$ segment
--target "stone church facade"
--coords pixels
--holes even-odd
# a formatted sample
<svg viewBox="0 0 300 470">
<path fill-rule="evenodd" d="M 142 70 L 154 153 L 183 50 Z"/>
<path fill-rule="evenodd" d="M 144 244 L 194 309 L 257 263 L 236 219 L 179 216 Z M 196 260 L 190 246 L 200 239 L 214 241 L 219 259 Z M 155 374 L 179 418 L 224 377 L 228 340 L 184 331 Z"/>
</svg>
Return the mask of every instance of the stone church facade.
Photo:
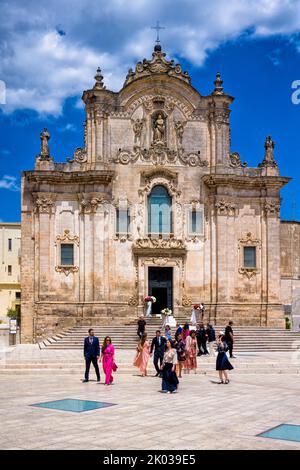
<svg viewBox="0 0 300 470">
<path fill-rule="evenodd" d="M 117 93 L 105 88 L 100 68 L 95 77 L 95 86 L 83 93 L 86 115 L 83 147 L 76 149 L 72 158 L 63 163 L 55 163 L 48 146 L 50 136 L 46 128 L 41 134 L 41 152 L 36 158 L 35 169 L 22 174 L 22 342 L 31 342 L 74 325 L 95 325 L 112 321 L 122 323 L 133 320 L 145 310 L 144 296 L 155 295 L 154 313 L 165 307 L 173 308 L 174 316 L 190 316 L 192 304 L 202 301 L 206 307 L 206 317 L 216 324 L 222 324 L 230 318 L 240 325 L 284 326 L 284 313 L 281 295 L 280 236 L 280 190 L 290 179 L 280 176 L 274 156 L 274 143 L 269 136 L 265 142 L 264 156 L 257 168 L 249 168 L 230 147 L 230 108 L 233 98 L 224 91 L 219 73 L 210 94 L 204 97 L 192 86 L 190 76 L 179 65 L 168 59 L 157 44 L 151 59 L 138 62 L 134 70 L 129 70 L 123 88 Z"/>
</svg>

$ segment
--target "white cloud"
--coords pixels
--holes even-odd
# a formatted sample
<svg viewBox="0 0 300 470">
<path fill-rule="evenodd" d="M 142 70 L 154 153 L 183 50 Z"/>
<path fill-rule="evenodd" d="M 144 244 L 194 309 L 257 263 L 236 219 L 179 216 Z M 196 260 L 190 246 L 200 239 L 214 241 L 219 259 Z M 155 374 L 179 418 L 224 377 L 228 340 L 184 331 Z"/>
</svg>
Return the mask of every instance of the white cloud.
<svg viewBox="0 0 300 470">
<path fill-rule="evenodd" d="M 77 129 L 75 125 L 71 123 L 68 123 L 63 126 L 59 128 L 58 129 L 59 132 L 75 132 Z"/>
<path fill-rule="evenodd" d="M 106 86 L 117 91 L 122 85 L 128 68 L 134 66 L 136 61 L 150 56 L 156 33 L 150 28 L 159 17 L 166 29 L 161 34 L 163 47 L 170 57 L 184 57 L 195 65 L 202 65 L 210 52 L 226 41 L 238 38 L 246 30 L 251 30 L 254 37 L 279 34 L 291 36 L 300 30 L 300 0 L 216 0 L 212 3 L 205 0 L 105 0 L 36 0 L 0 2 L 1 31 L 0 36 L 0 78 L 6 82 L 7 90 L 5 112 L 28 108 L 43 114 L 58 116 L 62 113 L 64 99 L 75 96 L 77 100 L 83 90 L 93 86 L 96 67 L 101 66 Z"/>
<path fill-rule="evenodd" d="M 17 185 L 17 181 L 16 177 L 8 175 L 4 175 L 0 180 L 0 189 L 6 189 L 12 191 L 20 191 L 20 188 L 18 184 Z"/>
</svg>

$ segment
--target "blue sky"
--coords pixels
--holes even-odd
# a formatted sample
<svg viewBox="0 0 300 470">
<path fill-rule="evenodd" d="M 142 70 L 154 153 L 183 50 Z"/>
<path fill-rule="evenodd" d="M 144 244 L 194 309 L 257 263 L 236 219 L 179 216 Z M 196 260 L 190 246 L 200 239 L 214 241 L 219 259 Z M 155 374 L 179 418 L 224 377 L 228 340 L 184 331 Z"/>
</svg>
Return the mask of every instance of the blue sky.
<svg viewBox="0 0 300 470">
<path fill-rule="evenodd" d="M 299 139 L 300 105 L 292 102 L 292 83 L 300 78 L 300 2 L 284 0 L 229 1 L 219 0 L 212 2 L 197 0 L 141 0 L 133 2 L 120 0 L 103 1 L 67 0 L 29 1 L 13 0 L 0 3 L 0 79 L 6 83 L 6 103 L 0 106 L 0 221 L 20 221 L 20 175 L 23 170 L 33 169 L 35 156 L 40 148 L 39 132 L 46 126 L 51 133 L 50 150 L 56 161 L 65 161 L 66 157 L 72 155 L 75 148 L 82 145 L 84 113 L 80 98 L 83 90 L 92 86 L 97 65 L 102 68 L 106 86 L 114 90 L 121 87 L 128 69 L 145 57 L 150 58 L 156 34 L 150 28 L 158 18 L 166 28 L 161 35 L 163 48 L 169 57 L 179 61 L 190 72 L 193 86 L 205 95 L 212 91 L 216 70 L 221 72 L 226 92 L 236 98 L 232 105 L 231 122 L 232 151 L 238 151 L 243 161 L 247 161 L 250 166 L 256 166 L 263 159 L 265 138 L 269 133 L 276 143 L 275 154 L 282 175 L 292 177 L 293 181 L 282 191 L 283 202 L 281 214 L 283 219 L 300 219 L 300 196 L 299 192 L 300 170 Z"/>
</svg>

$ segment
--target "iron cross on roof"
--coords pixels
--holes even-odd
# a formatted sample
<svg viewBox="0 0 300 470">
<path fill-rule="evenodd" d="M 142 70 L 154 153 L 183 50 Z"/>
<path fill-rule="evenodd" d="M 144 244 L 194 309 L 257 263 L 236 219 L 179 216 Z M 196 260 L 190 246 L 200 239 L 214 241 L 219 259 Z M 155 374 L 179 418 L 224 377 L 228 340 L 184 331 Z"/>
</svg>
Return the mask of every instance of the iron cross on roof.
<svg viewBox="0 0 300 470">
<path fill-rule="evenodd" d="M 159 31 L 163 29 L 165 29 L 165 27 L 159 25 L 159 21 L 157 21 L 156 24 L 156 26 L 151 27 L 151 29 L 155 29 L 157 33 L 156 41 L 155 41 L 159 46 L 160 42 Z"/>
</svg>

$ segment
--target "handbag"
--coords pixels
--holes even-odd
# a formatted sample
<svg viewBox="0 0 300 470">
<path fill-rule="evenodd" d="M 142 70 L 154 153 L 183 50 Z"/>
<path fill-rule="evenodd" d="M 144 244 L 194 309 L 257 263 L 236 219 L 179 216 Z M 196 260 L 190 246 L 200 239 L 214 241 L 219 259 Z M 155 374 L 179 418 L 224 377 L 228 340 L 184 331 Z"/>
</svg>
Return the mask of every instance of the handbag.
<svg viewBox="0 0 300 470">
<path fill-rule="evenodd" d="M 116 372 L 118 368 L 118 367 L 115 362 L 113 362 L 112 369 L 115 373 Z"/>
</svg>

